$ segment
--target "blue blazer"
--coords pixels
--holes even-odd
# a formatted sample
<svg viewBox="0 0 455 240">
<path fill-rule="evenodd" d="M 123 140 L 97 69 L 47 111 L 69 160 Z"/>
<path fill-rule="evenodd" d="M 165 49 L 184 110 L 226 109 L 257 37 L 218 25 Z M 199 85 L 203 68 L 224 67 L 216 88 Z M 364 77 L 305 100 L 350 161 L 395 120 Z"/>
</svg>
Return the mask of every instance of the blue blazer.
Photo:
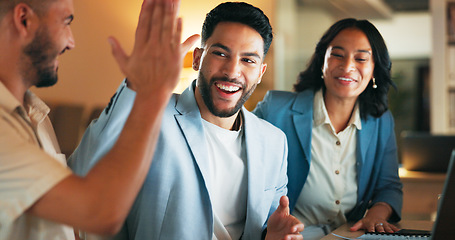
<svg viewBox="0 0 455 240">
<path fill-rule="evenodd" d="M 166 108 L 162 123 L 159 139 L 150 169 L 143 186 L 135 201 L 122 230 L 114 239 L 171 239 L 212 239 L 213 229 L 213 212 L 209 190 L 209 176 L 207 144 L 204 135 L 204 130 L 201 115 L 195 99 L 193 84 L 180 95 L 174 94 Z M 282 131 L 242 108 L 244 119 L 244 137 L 247 151 L 247 211 L 243 239 L 260 239 L 268 218 L 278 207 L 280 197 L 287 194 L 287 160 L 287 148 L 286 137 Z M 128 116 L 136 94 L 122 83 L 110 104 L 96 121 L 92 122 L 84 135 L 81 143 L 70 159 L 70 165 L 77 174 L 84 175 L 114 144 Z"/>
<path fill-rule="evenodd" d="M 348 221 L 357 221 L 363 217 L 367 208 L 378 202 L 385 202 L 391 205 L 394 212 L 389 221 L 397 221 L 401 220 L 402 196 L 402 185 L 399 178 L 396 141 L 394 131 L 394 122 L 391 114 L 388 110 L 379 119 L 371 116 L 361 120 L 362 129 L 357 132 L 357 174 L 358 194 L 357 204 L 354 209 L 346 215 Z M 292 211 L 300 194 L 307 178 L 311 162 L 311 143 L 313 119 L 313 110 L 314 90 L 307 90 L 299 93 L 278 91 L 269 91 L 253 112 L 259 117 L 268 121 L 283 130 L 287 136 L 289 149 L 288 162 L 288 195 Z"/>
</svg>

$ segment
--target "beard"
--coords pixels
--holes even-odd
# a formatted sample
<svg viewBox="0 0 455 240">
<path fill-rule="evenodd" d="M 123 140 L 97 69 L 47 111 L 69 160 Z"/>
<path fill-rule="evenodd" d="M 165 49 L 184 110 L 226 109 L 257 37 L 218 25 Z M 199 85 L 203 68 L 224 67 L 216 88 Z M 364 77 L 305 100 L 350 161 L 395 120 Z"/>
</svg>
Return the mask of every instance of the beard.
<svg viewBox="0 0 455 240">
<path fill-rule="evenodd" d="M 233 79 L 229 79 L 225 77 L 219 78 L 213 78 L 208 81 L 200 70 L 199 73 L 197 84 L 199 88 L 200 93 L 205 104 L 210 112 L 215 116 L 224 118 L 232 116 L 238 112 L 254 91 L 257 85 L 257 83 L 253 85 L 250 89 L 246 89 L 244 84 L 238 82 Z M 213 98 L 211 90 L 211 86 L 213 86 L 216 81 L 221 82 L 229 82 L 239 84 L 242 86 L 241 88 L 243 92 L 240 98 L 237 102 L 233 108 L 225 109 L 220 109 L 216 107 L 213 101 Z"/>
<path fill-rule="evenodd" d="M 54 68 L 54 63 L 56 56 L 58 56 L 59 51 L 55 49 L 53 42 L 52 42 L 47 28 L 43 27 L 39 27 L 33 40 L 24 48 L 23 52 L 27 58 L 28 66 L 22 69 L 25 79 L 32 82 L 36 87 L 46 87 L 54 85 L 58 80 L 57 72 Z"/>
</svg>

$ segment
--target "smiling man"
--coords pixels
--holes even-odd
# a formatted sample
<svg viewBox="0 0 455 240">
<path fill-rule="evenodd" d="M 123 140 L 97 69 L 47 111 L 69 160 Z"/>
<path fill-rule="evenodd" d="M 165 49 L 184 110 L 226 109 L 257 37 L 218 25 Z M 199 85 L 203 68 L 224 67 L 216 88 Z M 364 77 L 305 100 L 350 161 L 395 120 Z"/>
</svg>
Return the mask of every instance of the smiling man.
<svg viewBox="0 0 455 240">
<path fill-rule="evenodd" d="M 148 0 L 144 1 L 137 30 L 134 51 L 129 56 L 124 53 L 116 40 L 111 38 L 114 55 L 122 71 L 129 80 L 131 88 L 137 92 L 133 107 L 117 143 L 84 178 L 76 176 L 66 166 L 65 156 L 60 152 L 51 123 L 47 115 L 50 109 L 28 89 L 33 86 L 42 87 L 54 85 L 57 81 L 58 57 L 66 50 L 71 50 L 75 45 L 70 25 L 73 19 L 73 0 L 0 0 L 0 240 L 63 240 L 76 239 L 72 227 L 99 234 L 113 234 L 119 231 L 147 174 L 158 137 L 162 116 L 169 99 L 178 81 L 184 54 L 198 38 L 193 37 L 184 43 L 180 44 L 181 22 L 176 18 L 179 0 Z"/>
<path fill-rule="evenodd" d="M 268 239 L 302 239 L 298 233 L 304 226 L 288 212 L 287 185 L 286 169 L 287 145 L 285 136 L 281 131 L 247 111 L 243 105 L 260 81 L 266 70 L 264 59 L 273 38 L 272 29 L 268 20 L 261 10 L 246 3 L 222 3 L 207 14 L 202 31 L 201 47 L 195 49 L 193 57 L 193 68 L 199 71 L 198 78 L 180 95 L 175 93 L 166 110 L 156 151 L 150 171 L 121 232 L 115 239 L 260 239 L 266 234 Z M 136 94 L 128 88 L 129 80 L 119 88 L 113 100 L 113 104 L 93 123 L 71 159 L 72 168 L 83 176 L 93 163 L 110 148 L 118 135 L 130 110 Z"/>
</svg>

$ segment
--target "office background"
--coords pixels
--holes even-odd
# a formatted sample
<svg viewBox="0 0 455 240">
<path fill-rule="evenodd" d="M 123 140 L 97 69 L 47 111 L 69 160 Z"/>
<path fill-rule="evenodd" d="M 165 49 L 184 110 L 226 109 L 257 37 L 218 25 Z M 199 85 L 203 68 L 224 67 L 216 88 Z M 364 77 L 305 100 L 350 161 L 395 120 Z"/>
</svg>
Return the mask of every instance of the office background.
<svg viewBox="0 0 455 240">
<path fill-rule="evenodd" d="M 390 92 L 391 109 L 396 119 L 396 131 L 398 136 L 403 131 L 425 131 L 452 133 L 451 127 L 433 128 L 430 119 L 440 119 L 434 116 L 440 112 L 449 115 L 449 104 L 430 104 L 432 84 L 437 85 L 431 74 L 432 57 L 434 57 L 435 20 L 432 7 L 436 4 L 445 6 L 447 0 L 275 0 L 246 0 L 250 3 L 261 8 L 270 18 L 274 31 L 275 37 L 266 60 L 269 66 L 262 82 L 246 105 L 251 111 L 269 89 L 291 90 L 299 72 L 304 69 L 314 50 L 315 45 L 323 33 L 332 23 L 341 18 L 352 17 L 370 20 L 381 32 L 388 46 L 393 63 L 392 74 L 399 90 Z M 75 18 L 72 27 L 76 42 L 76 48 L 62 55 L 59 60 L 59 83 L 53 87 L 33 90 L 55 109 L 63 105 L 78 110 L 55 110 L 54 115 L 64 115 L 65 120 L 58 120 L 58 116 L 54 116 L 59 140 L 72 142 L 63 147 L 69 153 L 86 127 L 87 121 L 99 113 L 99 108 L 105 106 L 123 78 L 110 51 L 110 47 L 107 41 L 108 35 L 117 37 L 127 52 L 131 51 L 134 41 L 134 33 L 142 1 L 138 0 L 127 1 L 123 0 L 98 1 L 74 0 Z M 186 38 L 195 33 L 199 33 L 206 13 L 223 1 L 215 0 L 182 0 L 180 11 L 183 21 L 183 37 Z M 187 67 L 182 74 L 182 80 L 175 92 L 181 92 L 198 73 Z M 74 133 L 68 133 L 70 127 Z M 447 87 L 438 86 L 443 90 Z"/>
</svg>

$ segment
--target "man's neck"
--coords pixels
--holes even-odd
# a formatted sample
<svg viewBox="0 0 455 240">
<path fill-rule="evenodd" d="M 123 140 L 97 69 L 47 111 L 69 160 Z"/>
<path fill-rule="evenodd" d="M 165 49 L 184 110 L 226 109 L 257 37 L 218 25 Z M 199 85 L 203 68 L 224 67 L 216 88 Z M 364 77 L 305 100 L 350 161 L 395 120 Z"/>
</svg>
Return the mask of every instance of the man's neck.
<svg viewBox="0 0 455 240">
<path fill-rule="evenodd" d="M 0 57 L 0 80 L 16 99 L 23 105 L 25 93 L 30 86 L 26 86 L 29 84 L 25 84 L 24 77 L 20 73 L 20 66 L 21 56 L 20 52 L 22 51 L 19 41 L 14 41 L 6 36 L 11 36 L 11 33 L 3 35 L 0 39 L 0 43 L 2 43 L 0 47 L 0 51 L 2 55 Z M 0 28 L 1 29 L 7 32 L 11 31 L 8 29 Z M 5 22 L 1 22 L 1 24 L 5 24 Z"/>
<path fill-rule="evenodd" d="M 0 80 L 3 84 L 11 93 L 20 103 L 22 105 L 24 104 L 24 100 L 25 94 L 28 89 L 23 83 L 21 79 L 7 81 L 2 78 L 0 78 Z"/>
</svg>

